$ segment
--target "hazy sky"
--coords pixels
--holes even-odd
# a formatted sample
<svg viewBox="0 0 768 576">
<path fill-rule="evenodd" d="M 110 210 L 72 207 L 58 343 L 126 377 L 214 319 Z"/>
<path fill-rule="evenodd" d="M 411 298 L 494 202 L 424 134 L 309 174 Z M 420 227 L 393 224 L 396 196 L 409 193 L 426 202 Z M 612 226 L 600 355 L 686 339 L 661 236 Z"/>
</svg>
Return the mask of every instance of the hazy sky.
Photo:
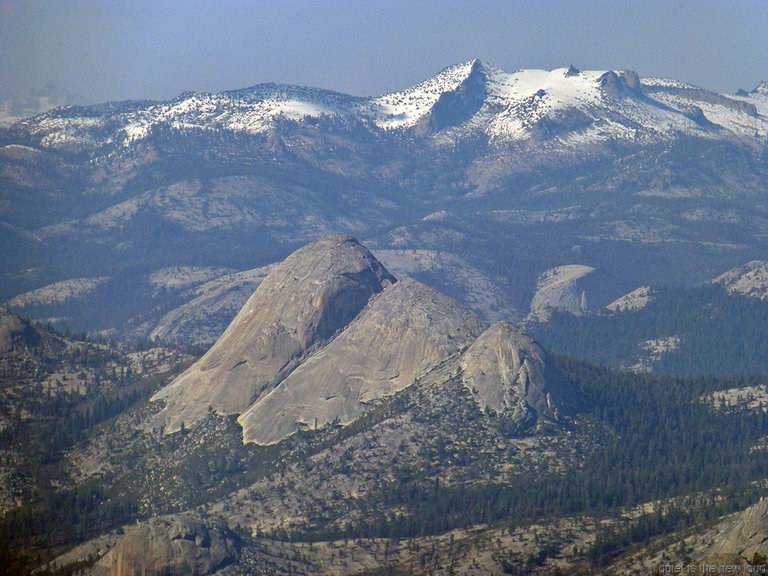
<svg viewBox="0 0 768 576">
<path fill-rule="evenodd" d="M 750 89 L 768 78 L 768 0 L 539 0 L 341 1 L 315 0 L 0 0 L 0 97 L 54 83 L 95 102 L 133 98 L 168 99 L 186 90 L 211 91 L 240 88 L 271 81 L 322 87 L 359 95 L 371 95 L 405 88 L 439 72 L 443 67 L 477 57 L 511 72 L 520 68 L 555 68 L 572 64 L 581 69 L 634 69 L 642 76 L 668 76 L 720 92 Z"/>
</svg>

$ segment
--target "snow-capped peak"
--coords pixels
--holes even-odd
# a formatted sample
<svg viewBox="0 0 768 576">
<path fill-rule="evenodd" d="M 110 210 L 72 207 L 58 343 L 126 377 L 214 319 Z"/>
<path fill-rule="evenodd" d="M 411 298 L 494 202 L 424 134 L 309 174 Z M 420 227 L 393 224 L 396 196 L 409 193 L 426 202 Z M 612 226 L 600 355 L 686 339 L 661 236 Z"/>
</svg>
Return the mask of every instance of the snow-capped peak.
<svg viewBox="0 0 768 576">
<path fill-rule="evenodd" d="M 454 91 L 483 66 L 479 59 L 474 59 L 466 62 L 448 67 L 433 77 L 405 90 L 386 94 L 370 99 L 370 107 L 374 120 L 381 128 L 402 128 L 412 126 L 428 113 L 437 102 L 442 94 Z"/>
</svg>

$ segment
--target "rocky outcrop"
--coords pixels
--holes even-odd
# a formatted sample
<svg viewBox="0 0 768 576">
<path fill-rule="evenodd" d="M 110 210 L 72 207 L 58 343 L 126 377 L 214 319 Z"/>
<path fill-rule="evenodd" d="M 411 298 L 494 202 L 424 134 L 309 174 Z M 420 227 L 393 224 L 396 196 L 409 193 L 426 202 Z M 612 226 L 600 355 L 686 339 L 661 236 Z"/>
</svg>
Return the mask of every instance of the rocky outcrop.
<svg viewBox="0 0 768 576">
<path fill-rule="evenodd" d="M 764 300 L 768 300 L 768 263 L 763 261 L 751 261 L 746 264 L 732 269 L 715 278 L 712 282 L 722 284 L 730 293 Z"/>
<path fill-rule="evenodd" d="M 571 64 L 572 65 L 569 65 L 567 71 L 566 69 L 565 77 L 570 77 L 577 76 L 579 75 L 581 71 Z"/>
<path fill-rule="evenodd" d="M 722 127 L 710 121 L 706 116 L 704 112 L 700 107 L 691 105 L 692 106 L 686 106 L 681 108 L 681 112 L 688 118 L 692 120 L 701 127 L 707 129 L 718 130 L 722 128 Z"/>
<path fill-rule="evenodd" d="M 606 309 L 611 312 L 622 312 L 642 309 L 654 300 L 657 294 L 657 290 L 648 286 L 642 286 L 634 290 L 615 300 L 606 306 Z"/>
<path fill-rule="evenodd" d="M 256 400 L 279 384 L 313 348 L 326 341 L 358 315 L 372 297 L 395 280 L 364 247 L 351 237 L 343 234 L 332 234 L 297 250 L 267 276 L 214 346 L 194 365 L 154 396 L 152 400 L 165 402 L 165 406 L 155 420 L 155 425 L 169 433 L 202 420 L 210 407 L 224 414 L 241 414 Z"/>
<path fill-rule="evenodd" d="M 750 561 L 756 552 L 762 555 L 768 555 L 768 498 L 763 498 L 759 502 L 733 517 L 730 521 L 726 522 L 723 528 L 714 539 L 712 546 L 706 551 L 707 555 L 730 553 L 735 553 Z"/>
<path fill-rule="evenodd" d="M 618 75 L 612 71 L 607 71 L 598 78 L 599 85 L 604 97 L 608 99 L 617 100 L 621 98 L 621 91 L 622 83 Z"/>
<path fill-rule="evenodd" d="M 768 81 L 761 81 L 756 88 L 751 91 L 754 94 L 762 95 L 764 96 L 768 96 Z"/>
<path fill-rule="evenodd" d="M 239 419 L 244 431 L 244 441 L 265 444 L 274 443 L 303 428 L 315 429 L 335 421 L 341 424 L 349 424 L 360 416 L 379 399 L 389 396 L 411 385 L 419 374 L 436 365 L 451 355 L 466 348 L 484 329 L 484 323 L 468 310 L 450 298 L 412 279 L 404 279 L 385 290 L 341 333 L 331 342 L 306 360 L 273 390 L 260 398 Z"/>
<path fill-rule="evenodd" d="M 593 272 L 594 268 L 583 265 L 564 265 L 548 270 L 540 275 L 537 281 L 536 291 L 531 303 L 528 319 L 532 321 L 546 322 L 550 320 L 553 310 L 557 310 L 574 314 L 578 314 L 587 310 L 586 294 L 584 290 L 580 290 L 578 284 L 579 280 Z"/>
<path fill-rule="evenodd" d="M 642 91 L 642 87 L 640 81 L 639 75 L 635 71 L 631 70 L 626 70 L 621 73 L 621 78 L 629 89 L 639 93 L 643 92 Z"/>
<path fill-rule="evenodd" d="M 510 413 L 515 422 L 523 424 L 543 415 L 556 417 L 562 412 L 570 412 L 570 406 L 580 403 L 577 392 L 562 374 L 549 363 L 543 349 L 520 330 L 505 322 L 500 322 L 492 326 L 481 335 L 477 339 L 461 357 L 460 364 L 463 383 L 471 391 L 482 409 Z"/>
<path fill-rule="evenodd" d="M 91 576 L 103 576 L 138 575 L 157 576 L 208 575 L 236 561 L 238 554 L 238 537 L 224 526 L 207 526 L 201 520 L 184 515 L 155 517 L 148 522 L 127 532 L 106 555 L 101 558 L 90 572 Z"/>
<path fill-rule="evenodd" d="M 24 326 L 19 318 L 4 308 L 0 308 L 0 352 L 9 352 L 13 347 L 14 341 L 23 331 Z"/>
</svg>

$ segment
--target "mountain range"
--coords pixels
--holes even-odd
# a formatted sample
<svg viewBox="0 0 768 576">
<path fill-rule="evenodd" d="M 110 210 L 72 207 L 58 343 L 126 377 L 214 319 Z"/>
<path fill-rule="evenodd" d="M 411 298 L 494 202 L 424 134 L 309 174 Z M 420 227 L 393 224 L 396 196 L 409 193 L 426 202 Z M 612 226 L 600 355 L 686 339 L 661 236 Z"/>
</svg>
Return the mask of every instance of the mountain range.
<svg viewBox="0 0 768 576">
<path fill-rule="evenodd" d="M 365 98 L 305 87 L 268 84 L 222 93 L 186 93 L 170 101 L 132 101 L 61 107 L 0 127 L 0 574 L 519 574 L 650 573 L 700 566 L 764 566 L 767 558 L 768 381 L 768 334 L 768 84 L 727 96 L 671 79 L 643 78 L 628 70 L 503 70 L 472 59 L 400 92 Z"/>
<path fill-rule="evenodd" d="M 170 102 L 125 102 L 86 108 L 61 110 L 30 123 L 28 133 L 46 146 L 73 150 L 109 146 L 127 146 L 147 138 L 157 125 L 167 125 L 173 129 L 211 129 L 255 135 L 273 132 L 283 120 L 302 121 L 329 117 L 370 124 L 381 130 L 417 130 L 431 135 L 462 126 L 461 136 L 481 134 L 493 145 L 502 147 L 514 141 L 557 138 L 577 146 L 624 140 L 649 144 L 686 135 L 705 137 L 724 130 L 728 136 L 755 140 L 759 147 L 768 132 L 764 116 L 768 102 L 768 86 L 764 82 L 751 92 L 742 91 L 732 96 L 720 95 L 683 82 L 666 79 L 640 77 L 632 71 L 582 71 L 572 67 L 549 71 L 521 70 L 511 74 L 477 59 L 447 68 L 431 79 L 403 91 L 375 97 L 355 97 L 329 91 L 286 85 L 267 84 L 221 93 L 185 93 Z"/>
<path fill-rule="evenodd" d="M 118 574 L 526 574 L 652 571 L 679 564 L 760 565 L 766 556 L 765 470 L 768 464 L 765 378 L 679 379 L 611 371 L 582 361 L 552 356 L 508 321 L 489 324 L 455 300 L 412 278 L 395 279 L 369 250 L 348 235 L 336 233 L 310 242 L 273 267 L 211 349 L 196 361 L 162 347 L 129 353 L 117 344 L 85 342 L 27 322 L 2 309 L 0 316 L 0 381 L 3 391 L 0 472 L 5 480 L 0 531 L 0 573 Z"/>
<path fill-rule="evenodd" d="M 0 269 L 0 300 L 19 314 L 81 331 L 135 341 L 150 338 L 178 345 L 209 347 L 231 320 L 271 265 L 306 243 L 335 230 L 359 237 L 395 273 L 414 277 L 461 301 L 486 321 L 546 321 L 552 310 L 596 311 L 639 287 L 666 285 L 690 287 L 764 257 L 768 210 L 765 203 L 768 89 L 764 83 L 751 91 L 725 96 L 675 80 L 640 77 L 631 71 L 529 70 L 508 73 L 477 59 L 450 67 L 410 89 L 374 97 L 357 97 L 311 88 L 269 84 L 223 93 L 186 93 L 168 102 L 132 101 L 58 108 L 0 130 L 0 234 L 5 253 Z"/>
</svg>

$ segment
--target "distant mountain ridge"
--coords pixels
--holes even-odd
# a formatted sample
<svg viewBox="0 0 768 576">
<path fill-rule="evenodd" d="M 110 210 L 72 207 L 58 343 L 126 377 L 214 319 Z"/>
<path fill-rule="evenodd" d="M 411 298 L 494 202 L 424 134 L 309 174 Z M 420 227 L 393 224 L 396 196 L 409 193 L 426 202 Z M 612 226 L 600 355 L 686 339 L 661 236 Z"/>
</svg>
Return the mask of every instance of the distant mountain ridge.
<svg viewBox="0 0 768 576">
<path fill-rule="evenodd" d="M 245 299 L 236 274 L 270 265 L 312 240 L 337 230 L 355 236 L 378 253 L 392 255 L 409 275 L 461 301 L 488 322 L 548 317 L 548 309 L 561 300 L 567 310 L 601 308 L 640 286 L 697 284 L 763 256 L 768 248 L 767 166 L 768 98 L 764 83 L 752 91 L 725 96 L 675 80 L 640 77 L 631 71 L 525 70 L 509 73 L 478 59 L 449 67 L 414 87 L 374 97 L 359 97 L 310 88 L 272 84 L 219 93 L 186 93 L 166 102 L 132 101 L 58 108 L 0 130 L 0 239 L 8 255 L 0 265 L 0 302 L 20 314 L 118 338 L 160 338 L 179 344 L 209 345 Z M 152 278 L 176 269 L 219 270 L 218 287 L 173 282 L 159 290 Z M 562 293 L 537 296 L 540 281 L 552 270 L 595 270 Z M 173 312 L 196 301 L 200 332 Z M 205 289 L 236 298 L 227 306 L 197 299 Z"/>
<path fill-rule="evenodd" d="M 97 144 L 94 133 L 108 128 L 110 142 L 127 145 L 148 137 L 154 126 L 166 124 L 175 129 L 213 129 L 252 134 L 271 133 L 282 118 L 298 121 L 328 117 L 362 121 L 384 130 L 443 130 L 472 121 L 464 130 L 482 133 L 496 146 L 529 139 L 549 139 L 557 135 L 569 146 L 611 140 L 651 143 L 686 134 L 704 137 L 717 130 L 725 130 L 741 138 L 761 140 L 768 134 L 768 124 L 764 117 L 768 102 L 763 83 L 751 92 L 742 91 L 734 96 L 721 95 L 686 83 L 657 78 L 641 78 L 632 71 L 582 71 L 572 67 L 549 70 L 521 70 L 511 73 L 476 59 L 448 67 L 434 77 L 405 90 L 374 97 L 355 97 L 327 90 L 268 83 L 244 89 L 214 93 L 187 92 L 168 102 L 118 103 L 106 109 L 102 106 L 57 110 L 28 124 L 32 133 L 48 132 L 41 143 L 54 148 Z"/>
</svg>

